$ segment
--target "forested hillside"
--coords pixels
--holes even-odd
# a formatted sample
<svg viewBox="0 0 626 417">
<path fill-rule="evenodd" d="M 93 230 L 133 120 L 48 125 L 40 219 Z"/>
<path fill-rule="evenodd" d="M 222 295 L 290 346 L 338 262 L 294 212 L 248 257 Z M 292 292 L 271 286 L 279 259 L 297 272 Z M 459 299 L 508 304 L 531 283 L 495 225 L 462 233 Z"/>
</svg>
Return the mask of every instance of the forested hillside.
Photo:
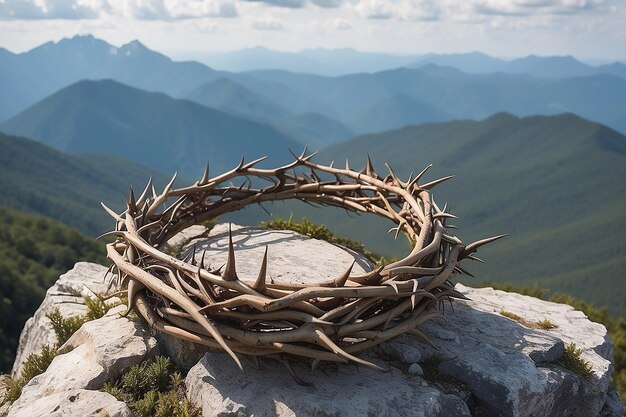
<svg viewBox="0 0 626 417">
<path fill-rule="evenodd" d="M 0 317 L 4 318 L 0 322 L 0 372 L 6 372 L 11 368 L 20 333 L 27 319 L 32 315 L 43 299 L 46 291 L 61 274 L 72 268 L 76 261 L 106 262 L 104 245 L 58 222 L 39 216 L 19 212 L 0 207 Z"/>
<path fill-rule="evenodd" d="M 113 221 L 100 205 L 101 201 L 116 209 L 121 208 L 131 186 L 141 192 L 151 176 L 157 187 L 165 185 L 170 178 L 156 171 L 135 163 L 104 154 L 88 154 L 68 155 L 26 138 L 9 136 L 0 133 L 0 191 L 0 205 L 53 218 L 94 236 L 110 229 L 113 225 Z"/>
</svg>

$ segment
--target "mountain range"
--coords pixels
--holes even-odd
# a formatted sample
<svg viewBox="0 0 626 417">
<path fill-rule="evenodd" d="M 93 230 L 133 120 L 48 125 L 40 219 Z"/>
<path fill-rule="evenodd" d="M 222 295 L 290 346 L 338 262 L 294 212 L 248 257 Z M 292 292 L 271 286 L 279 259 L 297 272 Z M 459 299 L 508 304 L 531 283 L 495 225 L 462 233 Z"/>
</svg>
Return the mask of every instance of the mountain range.
<svg viewBox="0 0 626 417">
<path fill-rule="evenodd" d="M 267 125 L 240 118 L 187 100 L 178 100 L 161 93 L 151 93 L 121 84 L 111 80 L 96 81 L 82 81 L 61 90 L 0 125 L 0 130 L 10 134 L 19 135 L 35 139 L 58 150 L 69 152 L 94 152 L 110 154 L 135 161 L 162 172 L 179 172 L 190 177 L 200 177 L 208 160 L 215 170 L 230 169 L 243 156 L 253 159 L 266 155 L 272 155 L 274 163 L 281 163 L 291 158 L 288 151 L 300 149 L 304 146 Z"/>
<path fill-rule="evenodd" d="M 491 73 L 495 72 L 522 73 L 549 78 L 559 78 L 608 74 L 626 77 L 626 65 L 619 61 L 595 66 L 582 62 L 571 56 L 539 56 L 533 55 L 512 59 L 502 59 L 478 52 L 443 54 L 400 54 L 365 52 L 350 48 L 334 49 L 306 49 L 296 52 L 287 52 L 274 50 L 259 46 L 230 52 L 218 53 L 206 53 L 186 54 L 187 59 L 196 59 L 213 68 L 225 71 L 238 72 L 272 69 L 329 76 L 338 76 L 359 73 L 373 73 L 401 67 L 417 68 L 429 64 L 452 67 L 468 73 Z"/>
<path fill-rule="evenodd" d="M 410 62 L 399 62 L 387 54 L 363 54 L 353 50 L 315 50 L 306 52 L 307 58 L 337 62 L 347 62 L 356 59 L 387 62 L 395 68 L 372 73 L 325 76 L 272 70 L 237 73 L 218 71 L 198 62 L 176 62 L 136 41 L 117 47 L 90 36 L 79 36 L 54 43 L 50 42 L 18 55 L 5 50 L 0 55 L 0 87 L 9 94 L 0 95 L 0 122 L 14 116 L 61 89 L 85 79 L 110 79 L 147 91 L 164 93 L 174 98 L 186 98 L 233 115 L 269 124 L 285 135 L 318 148 L 347 138 L 354 134 L 372 133 L 416 123 L 458 119 L 481 119 L 501 110 L 520 116 L 571 112 L 626 133 L 626 80 L 623 63 L 593 67 L 569 57 L 528 57 L 510 61 L 505 61 L 479 54 L 430 55 L 411 58 Z M 379 114 L 394 115 L 389 119 Z"/>
</svg>

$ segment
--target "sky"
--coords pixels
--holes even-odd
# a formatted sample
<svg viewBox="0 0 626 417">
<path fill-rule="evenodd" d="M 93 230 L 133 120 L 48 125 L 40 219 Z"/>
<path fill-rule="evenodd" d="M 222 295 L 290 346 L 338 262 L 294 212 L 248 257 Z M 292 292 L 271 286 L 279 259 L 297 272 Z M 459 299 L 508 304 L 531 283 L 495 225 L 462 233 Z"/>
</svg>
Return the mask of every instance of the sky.
<svg viewBox="0 0 626 417">
<path fill-rule="evenodd" d="M 191 56 L 195 53 L 223 52 L 258 46 L 285 51 L 296 51 L 308 48 L 353 48 L 364 51 L 406 54 L 471 52 L 478 51 L 505 58 L 529 55 L 572 55 L 586 60 L 626 61 L 626 0 L 323 0 L 0 0 L 0 46 L 15 52 L 21 52 L 48 41 L 81 34 L 91 34 L 118 46 L 137 38 L 148 47 L 173 56 Z"/>
</svg>

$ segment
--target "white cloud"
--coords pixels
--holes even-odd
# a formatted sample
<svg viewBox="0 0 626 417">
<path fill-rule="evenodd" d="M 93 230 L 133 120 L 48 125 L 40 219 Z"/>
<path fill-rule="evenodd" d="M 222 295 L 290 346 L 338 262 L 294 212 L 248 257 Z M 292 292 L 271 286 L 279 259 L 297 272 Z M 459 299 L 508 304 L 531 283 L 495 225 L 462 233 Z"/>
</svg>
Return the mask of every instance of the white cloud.
<svg viewBox="0 0 626 417">
<path fill-rule="evenodd" d="M 283 25 L 281 21 L 269 15 L 264 15 L 255 17 L 250 16 L 245 19 L 249 22 L 251 27 L 257 30 L 270 31 L 279 31 L 284 29 Z"/>
<path fill-rule="evenodd" d="M 355 7 L 358 14 L 362 17 L 369 19 L 387 19 L 396 18 L 401 20 L 420 21 L 437 20 L 439 13 L 439 8 L 435 2 L 430 0 L 401 0 L 397 1 L 381 0 L 360 0 Z"/>
<path fill-rule="evenodd" d="M 19 0 L 2 0 L 0 3 L 0 19 L 4 20 L 55 19 L 94 19 L 98 17 L 99 13 L 99 4 L 83 1 Z"/>
</svg>

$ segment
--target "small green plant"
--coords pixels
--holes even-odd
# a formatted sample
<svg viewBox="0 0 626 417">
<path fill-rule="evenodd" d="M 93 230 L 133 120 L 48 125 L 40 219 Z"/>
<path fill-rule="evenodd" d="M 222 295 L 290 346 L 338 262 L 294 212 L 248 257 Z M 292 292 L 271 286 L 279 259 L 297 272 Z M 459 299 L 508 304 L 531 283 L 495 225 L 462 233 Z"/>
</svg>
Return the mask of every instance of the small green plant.
<svg viewBox="0 0 626 417">
<path fill-rule="evenodd" d="M 62 345 L 87 321 L 88 321 L 86 316 L 82 316 L 64 317 L 57 308 L 53 310 L 53 311 L 46 315 L 50 321 L 53 329 L 57 337 L 57 347 Z"/>
<path fill-rule="evenodd" d="M 53 345 L 44 345 L 38 354 L 30 354 L 23 365 L 22 372 L 19 378 L 9 378 L 6 383 L 6 391 L 4 396 L 0 401 L 0 405 L 14 402 L 21 394 L 23 387 L 34 377 L 46 371 L 51 362 L 57 355 L 58 348 L 64 344 L 84 323 L 103 317 L 106 313 L 114 304 L 107 304 L 98 297 L 94 298 L 85 297 L 85 302 L 88 312 L 84 315 L 69 317 L 64 317 L 61 313 L 58 308 L 45 315 L 50 320 L 51 325 L 56 337 L 56 343 Z"/>
<path fill-rule="evenodd" d="M 0 405 L 14 402 L 21 395 L 23 387 L 33 378 L 39 375 L 45 371 L 53 360 L 57 355 L 57 346 L 44 345 L 40 353 L 38 354 L 30 354 L 25 361 L 22 372 L 19 378 L 9 378 L 6 383 L 6 390 L 4 398 L 0 401 Z"/>
<path fill-rule="evenodd" d="M 287 220 L 278 218 L 267 221 L 262 221 L 259 226 L 273 230 L 291 230 L 314 239 L 324 240 L 330 243 L 340 245 L 356 252 L 360 253 L 377 266 L 382 260 L 387 261 L 383 258 L 368 250 L 360 242 L 344 237 L 337 237 L 324 225 L 319 225 L 306 218 L 299 222 L 294 222 L 291 217 Z"/>
<path fill-rule="evenodd" d="M 537 322 L 537 324 L 541 329 L 548 330 L 554 329 L 558 327 L 555 323 L 550 320 L 546 318 L 545 318 L 542 320 Z"/>
<path fill-rule="evenodd" d="M 502 309 L 499 313 L 501 315 L 513 320 L 522 323 L 526 321 L 521 317 L 518 315 L 512 312 Z"/>
<path fill-rule="evenodd" d="M 184 381 L 181 373 L 174 370 L 169 358 L 158 356 L 152 361 L 145 361 L 141 364 L 132 367 L 117 381 L 105 384 L 103 390 L 129 405 L 137 417 L 199 417 L 201 413 L 185 396 Z"/>
<path fill-rule="evenodd" d="M 555 323 L 550 320 L 546 318 L 540 321 L 534 322 L 529 321 L 518 315 L 512 312 L 503 309 L 499 311 L 500 315 L 501 315 L 518 322 L 519 323 L 526 327 L 534 329 L 539 329 L 548 330 L 553 329 L 559 327 Z"/>
<path fill-rule="evenodd" d="M 575 343 L 570 343 L 565 346 L 563 360 L 564 365 L 574 372 L 588 379 L 593 373 L 593 368 L 589 362 L 585 361 L 581 358 L 582 349 L 578 348 Z"/>
</svg>

